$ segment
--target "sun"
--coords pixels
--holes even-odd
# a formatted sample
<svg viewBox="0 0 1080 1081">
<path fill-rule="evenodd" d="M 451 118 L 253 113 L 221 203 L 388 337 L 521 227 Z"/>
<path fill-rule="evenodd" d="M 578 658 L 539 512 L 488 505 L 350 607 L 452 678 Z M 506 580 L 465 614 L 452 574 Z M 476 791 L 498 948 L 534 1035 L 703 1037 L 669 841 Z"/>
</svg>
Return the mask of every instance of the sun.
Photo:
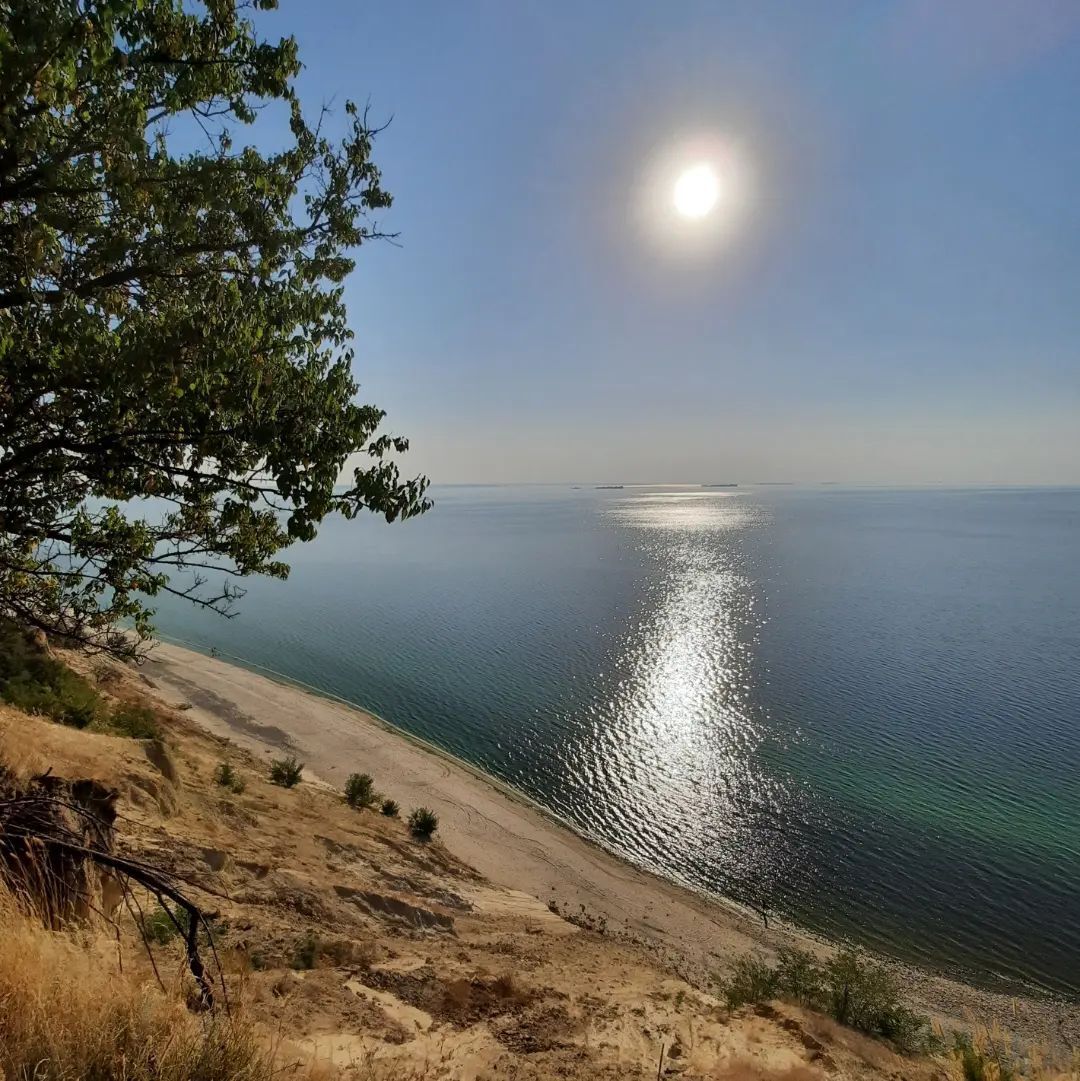
<svg viewBox="0 0 1080 1081">
<path fill-rule="evenodd" d="M 681 172 L 675 183 L 673 191 L 673 201 L 676 211 L 682 216 L 688 219 L 701 219 L 712 211 L 720 197 L 720 185 L 716 174 L 712 167 L 706 163 L 699 163 Z"/>
</svg>

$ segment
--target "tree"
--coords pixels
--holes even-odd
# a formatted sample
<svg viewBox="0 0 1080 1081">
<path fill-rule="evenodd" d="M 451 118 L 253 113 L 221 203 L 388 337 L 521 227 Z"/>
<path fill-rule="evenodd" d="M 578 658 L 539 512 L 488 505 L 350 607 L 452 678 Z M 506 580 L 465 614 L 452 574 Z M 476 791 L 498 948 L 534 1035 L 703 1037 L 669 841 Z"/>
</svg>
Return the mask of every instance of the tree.
<svg viewBox="0 0 1080 1081">
<path fill-rule="evenodd" d="M 0 610 L 26 624 L 95 648 L 130 654 L 137 647 L 115 627 L 127 619 L 144 639 L 151 630 L 148 598 L 170 592 L 226 614 L 242 590 L 207 573 L 288 575 L 280 550 L 315 536 L 319 523 L 333 511 L 350 518 L 366 507 L 392 521 L 427 510 L 425 477 L 403 480 L 393 456 L 408 449 L 406 439 L 377 433 L 384 412 L 357 402 L 342 283 L 353 267 L 352 249 L 380 234 L 372 215 L 392 202 L 370 157 L 375 132 L 352 102 L 344 105 L 344 136 L 331 140 L 327 108 L 309 125 L 294 90 L 300 66 L 294 39 L 268 42 L 257 37 L 249 11 L 274 8 L 275 0 L 205 0 L 195 8 L 181 0 L 0 0 Z M 281 148 L 267 153 L 233 141 L 254 122 L 272 125 Z M 345 487 L 336 482 L 354 454 L 363 455 Z"/>
</svg>

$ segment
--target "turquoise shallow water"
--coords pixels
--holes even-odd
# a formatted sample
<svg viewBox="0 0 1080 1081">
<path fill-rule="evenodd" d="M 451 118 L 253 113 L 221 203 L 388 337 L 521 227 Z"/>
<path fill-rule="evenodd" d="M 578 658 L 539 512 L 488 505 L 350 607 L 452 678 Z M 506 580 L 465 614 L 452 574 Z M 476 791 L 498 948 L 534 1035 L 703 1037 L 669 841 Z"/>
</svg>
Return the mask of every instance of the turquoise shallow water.
<svg viewBox="0 0 1080 1081">
<path fill-rule="evenodd" d="M 423 519 L 392 527 L 373 521 L 329 523 L 317 541 L 296 551 L 288 583 L 254 580 L 233 621 L 170 605 L 159 613 L 160 630 L 199 648 L 216 649 L 358 702 L 512 783 L 610 847 L 643 865 L 787 916 L 813 929 L 993 983 L 1027 982 L 1080 995 L 1080 490 L 914 490 L 630 488 L 615 490 L 546 486 L 437 488 L 435 510 Z"/>
</svg>

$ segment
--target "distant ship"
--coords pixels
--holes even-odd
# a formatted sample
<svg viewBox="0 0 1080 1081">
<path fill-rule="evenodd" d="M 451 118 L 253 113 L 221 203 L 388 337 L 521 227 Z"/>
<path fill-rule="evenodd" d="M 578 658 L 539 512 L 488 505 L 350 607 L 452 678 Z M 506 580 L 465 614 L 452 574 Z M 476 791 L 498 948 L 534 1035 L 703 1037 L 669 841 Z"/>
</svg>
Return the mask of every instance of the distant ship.
<svg viewBox="0 0 1080 1081">
<path fill-rule="evenodd" d="M 738 483 L 712 483 L 710 484 L 703 484 L 702 487 L 707 488 L 738 488 Z"/>
<path fill-rule="evenodd" d="M 596 490 L 620 490 L 624 488 L 624 485 L 620 484 L 615 484 L 611 485 L 599 485 L 595 486 Z"/>
</svg>

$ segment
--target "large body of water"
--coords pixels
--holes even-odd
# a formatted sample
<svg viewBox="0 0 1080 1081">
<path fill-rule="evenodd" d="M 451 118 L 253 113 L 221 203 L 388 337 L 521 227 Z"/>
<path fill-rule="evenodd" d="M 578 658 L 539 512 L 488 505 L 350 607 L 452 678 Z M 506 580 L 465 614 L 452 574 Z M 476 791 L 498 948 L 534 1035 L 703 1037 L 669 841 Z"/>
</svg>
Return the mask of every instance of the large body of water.
<svg viewBox="0 0 1080 1081">
<path fill-rule="evenodd" d="M 187 608 L 163 607 L 157 623 L 165 635 L 265 666 L 363 705 L 512 783 L 614 850 L 652 869 L 759 906 L 826 934 L 847 936 L 879 950 L 988 981 L 1027 981 L 1080 994 L 1080 490 L 846 490 L 828 487 L 570 489 L 566 487 L 446 487 L 424 519 L 390 527 L 375 520 L 329 523 L 316 542 L 295 550 L 289 582 L 252 581 L 237 618 L 228 622 Z"/>
</svg>

